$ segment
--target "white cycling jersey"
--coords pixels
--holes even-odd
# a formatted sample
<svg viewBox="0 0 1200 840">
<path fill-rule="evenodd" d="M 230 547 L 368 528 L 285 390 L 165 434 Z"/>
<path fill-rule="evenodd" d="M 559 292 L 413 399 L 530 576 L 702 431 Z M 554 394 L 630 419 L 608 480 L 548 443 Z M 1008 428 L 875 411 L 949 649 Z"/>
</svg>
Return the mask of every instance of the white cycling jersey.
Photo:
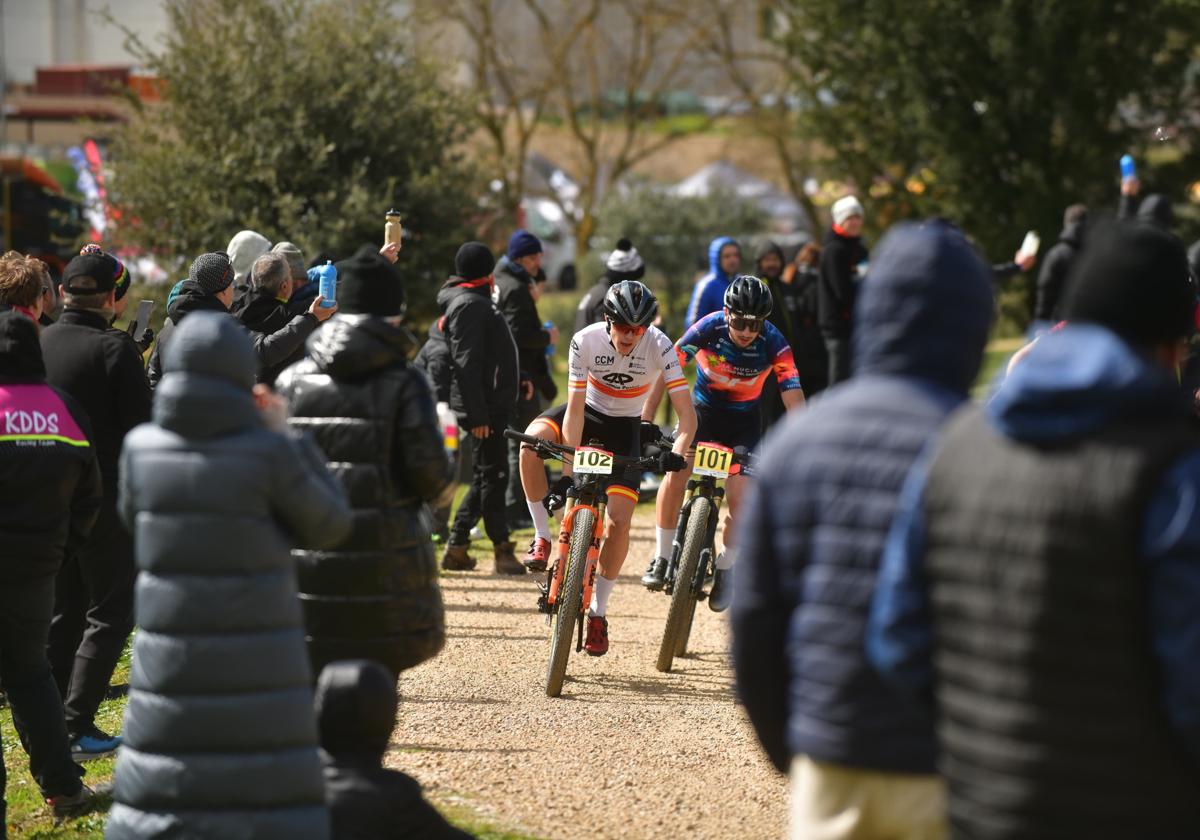
<svg viewBox="0 0 1200 840">
<path fill-rule="evenodd" d="M 588 326 L 574 335 L 570 345 L 568 387 L 570 391 L 586 390 L 586 404 L 595 411 L 614 417 L 639 417 L 650 389 L 660 375 L 664 378 L 668 392 L 688 388 L 676 351 L 670 339 L 656 327 L 650 326 L 629 355 L 620 355 L 611 342 L 605 321 Z"/>
</svg>

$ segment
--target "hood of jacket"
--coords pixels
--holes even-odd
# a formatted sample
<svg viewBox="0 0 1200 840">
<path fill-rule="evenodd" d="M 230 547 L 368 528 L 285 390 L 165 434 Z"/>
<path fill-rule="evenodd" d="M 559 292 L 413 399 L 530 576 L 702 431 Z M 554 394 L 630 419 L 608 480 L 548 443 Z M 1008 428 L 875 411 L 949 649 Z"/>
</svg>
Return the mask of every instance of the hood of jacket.
<svg viewBox="0 0 1200 840">
<path fill-rule="evenodd" d="M 482 298 L 491 301 L 492 283 L 479 284 L 479 281 L 468 281 L 461 277 L 451 276 L 437 293 L 436 300 L 440 311 L 445 313 L 452 302 L 465 295 Z"/>
<path fill-rule="evenodd" d="M 1077 250 L 1081 249 L 1086 235 L 1087 225 L 1086 221 L 1075 221 L 1065 225 L 1059 235 L 1058 241 L 1067 243 L 1072 246 Z"/>
<path fill-rule="evenodd" d="M 1172 230 L 1175 223 L 1175 218 L 1171 202 L 1166 196 L 1159 194 L 1150 194 L 1143 199 L 1138 208 L 1137 213 L 1138 218 L 1151 222 L 1167 230 Z"/>
<path fill-rule="evenodd" d="M 894 227 L 877 247 L 869 274 L 865 277 L 857 299 L 853 337 L 855 374 L 899 375 L 927 380 L 966 396 L 978 373 L 993 316 L 992 272 L 959 229 L 941 222 L 922 223 Z"/>
<path fill-rule="evenodd" d="M 368 315 L 338 314 L 325 323 L 306 343 L 309 355 L 319 370 L 338 380 L 360 379 L 407 360 L 416 346 L 415 338 L 406 328 L 393 326 L 383 319 Z"/>
<path fill-rule="evenodd" d="M 42 381 L 46 375 L 37 326 L 25 315 L 14 310 L 0 312 L 0 379 L 11 380 Z"/>
<path fill-rule="evenodd" d="M 720 264 L 720 254 L 722 249 L 729 244 L 738 245 L 737 241 L 734 237 L 723 236 L 715 239 L 711 242 L 708 250 L 709 266 L 712 276 L 726 284 L 732 281 L 733 277 L 722 271 Z"/>
<path fill-rule="evenodd" d="M 1132 347 L 1104 327 L 1087 324 L 1070 324 L 1061 330 L 1043 335 L 1003 382 L 985 408 L 988 420 L 999 432 L 1010 438 L 1030 442 L 1051 442 L 1083 437 L 1115 420 L 1167 414 L 1178 411 L 1184 417 L 1189 412 L 1188 400 L 1169 371 L 1139 355 Z"/>
<path fill-rule="evenodd" d="M 330 756 L 382 756 L 394 728 L 397 705 L 395 682 L 385 669 L 377 663 L 365 660 L 342 660 L 327 665 L 322 671 L 318 680 L 315 697 L 315 707 L 320 745 Z"/>
<path fill-rule="evenodd" d="M 251 230 L 243 230 L 236 234 L 230 241 L 226 249 L 235 273 L 234 282 L 239 285 L 247 285 L 254 262 L 261 256 L 269 252 L 272 244 L 263 235 Z"/>
<path fill-rule="evenodd" d="M 179 325 L 165 351 L 163 363 L 164 376 L 155 391 L 153 411 L 154 422 L 186 437 L 216 437 L 261 424 L 251 391 L 254 384 L 257 361 L 249 333 L 229 314 L 204 312 L 191 316 Z"/>
<path fill-rule="evenodd" d="M 277 331 L 287 324 L 290 318 L 286 303 L 281 301 L 268 291 L 255 290 L 246 297 L 243 307 L 235 316 L 248 330 L 269 334 Z"/>
<path fill-rule="evenodd" d="M 773 241 L 767 239 L 758 249 L 756 253 L 755 271 L 757 276 L 764 279 L 768 279 L 762 269 L 762 262 L 765 257 L 770 254 L 775 254 L 778 258 L 780 262 L 780 275 L 769 279 L 776 279 L 782 275 L 782 269 L 787 266 L 782 249 Z"/>
<path fill-rule="evenodd" d="M 519 264 L 509 259 L 506 255 L 502 255 L 495 268 L 495 273 L 505 273 L 528 285 L 534 283 L 534 278 Z"/>
<path fill-rule="evenodd" d="M 222 302 L 215 297 L 204 292 L 194 281 L 184 280 L 177 284 L 171 293 L 175 296 L 168 302 L 167 317 L 177 324 L 189 313 L 197 311 L 207 311 L 219 313 L 227 313 L 228 311 Z"/>
</svg>

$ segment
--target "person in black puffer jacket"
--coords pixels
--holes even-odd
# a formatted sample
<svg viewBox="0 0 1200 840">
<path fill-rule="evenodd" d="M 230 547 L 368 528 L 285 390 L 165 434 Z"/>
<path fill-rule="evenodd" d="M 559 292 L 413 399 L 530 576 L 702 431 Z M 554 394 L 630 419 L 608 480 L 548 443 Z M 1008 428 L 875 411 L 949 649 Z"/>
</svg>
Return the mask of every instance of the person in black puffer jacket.
<svg viewBox="0 0 1200 840">
<path fill-rule="evenodd" d="M 440 318 L 429 327 L 427 340 L 415 358 L 413 364 L 425 374 L 433 389 L 437 402 L 449 405 L 453 366 L 443 327 L 444 319 Z M 445 503 L 432 506 L 433 524 L 433 537 L 436 542 L 445 542 L 449 536 L 449 520 L 452 510 L 452 498 L 448 498 Z M 461 454 L 459 449 L 448 449 L 447 453 L 453 463 L 455 476 L 459 475 Z"/>
<path fill-rule="evenodd" d="M 333 662 L 322 671 L 317 684 L 316 709 L 324 767 L 326 790 L 333 823 L 333 840 L 469 840 L 472 835 L 453 827 L 422 797 L 420 784 L 404 773 L 382 767 L 382 760 L 396 722 L 397 700 L 395 686 L 386 670 L 376 663 L 360 660 Z"/>
<path fill-rule="evenodd" d="M 437 655 L 444 643 L 444 611 L 425 506 L 451 491 L 449 460 L 445 457 L 432 394 L 424 376 L 407 361 L 416 341 L 399 323 L 403 295 L 399 274 L 382 256 L 364 248 L 353 258 L 338 263 L 340 313 L 308 341 L 309 357 L 282 372 L 276 389 L 289 401 L 290 425 L 313 434 L 354 507 L 354 527 L 350 538 L 333 550 L 295 552 L 310 656 L 315 674 L 331 660 L 365 658 L 380 662 L 394 676 Z"/>
<path fill-rule="evenodd" d="M 1055 245 L 1048 250 L 1042 262 L 1037 281 L 1033 319 L 1040 328 L 1048 328 L 1061 319 L 1060 304 L 1069 274 L 1083 245 L 1087 227 L 1087 206 L 1077 203 L 1067 208 L 1064 214 L 1063 228 Z"/>
<path fill-rule="evenodd" d="M 351 526 L 351 514 L 345 498 L 310 440 L 288 434 L 284 404 L 263 385 L 254 385 L 255 356 L 249 336 L 231 316 L 199 312 L 179 327 L 164 360 L 165 375 L 155 396 L 153 422 L 139 426 L 127 436 L 121 458 L 120 514 L 135 536 L 138 568 L 135 639 L 124 738 L 115 769 L 114 804 L 106 829 L 107 840 L 159 837 L 327 840 L 330 834 L 313 715 L 312 675 L 305 650 L 291 546 L 325 547 L 341 541 Z"/>
</svg>

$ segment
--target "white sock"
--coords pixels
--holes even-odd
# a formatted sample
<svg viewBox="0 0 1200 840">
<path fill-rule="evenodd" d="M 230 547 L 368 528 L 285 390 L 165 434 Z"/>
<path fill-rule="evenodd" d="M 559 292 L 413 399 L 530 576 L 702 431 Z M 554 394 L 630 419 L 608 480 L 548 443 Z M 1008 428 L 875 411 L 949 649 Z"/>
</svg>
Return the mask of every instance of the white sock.
<svg viewBox="0 0 1200 840">
<path fill-rule="evenodd" d="M 597 574 L 595 579 L 591 604 L 589 608 L 589 616 L 605 616 L 608 600 L 616 583 L 615 579 L 609 579 Z"/>
<path fill-rule="evenodd" d="M 656 556 L 665 559 L 669 559 L 673 550 L 672 547 L 676 532 L 675 528 L 666 528 L 656 527 Z"/>
<path fill-rule="evenodd" d="M 717 570 L 727 571 L 732 568 L 735 558 L 732 548 L 726 547 L 722 553 L 718 555 L 715 564 Z"/>
<path fill-rule="evenodd" d="M 526 501 L 536 533 L 536 537 L 552 541 L 553 539 L 549 523 L 549 515 L 544 504 L 540 501 Z"/>
</svg>

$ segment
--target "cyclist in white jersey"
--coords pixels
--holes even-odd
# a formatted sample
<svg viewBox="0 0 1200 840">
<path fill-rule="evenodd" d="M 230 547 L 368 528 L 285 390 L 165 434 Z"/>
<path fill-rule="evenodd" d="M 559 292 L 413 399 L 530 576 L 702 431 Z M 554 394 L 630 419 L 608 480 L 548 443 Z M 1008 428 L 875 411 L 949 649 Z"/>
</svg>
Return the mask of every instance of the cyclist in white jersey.
<svg viewBox="0 0 1200 840">
<path fill-rule="evenodd" d="M 664 467 L 678 469 L 685 465 L 683 455 L 691 444 L 696 428 L 696 415 L 672 340 L 651 324 L 657 314 L 657 299 L 642 282 L 625 280 L 612 286 L 604 298 L 605 321 L 588 326 L 573 337 L 570 350 L 567 403 L 543 413 L 525 430 L 528 435 L 571 446 L 591 442 L 617 455 L 641 456 L 641 424 L 647 396 L 661 375 L 679 420 L 673 454 L 664 459 Z M 608 649 L 607 603 L 628 551 L 630 521 L 638 498 L 639 475 L 626 473 L 613 474 L 607 483 L 608 505 L 598 570 L 588 615 L 585 649 L 592 656 L 604 655 Z M 545 501 L 550 494 L 561 500 L 572 483 L 570 464 L 564 464 L 563 475 L 550 493 L 542 463 L 530 448 L 522 448 L 520 463 L 521 480 L 536 533 L 523 562 L 533 571 L 544 571 L 553 539 Z"/>
</svg>

